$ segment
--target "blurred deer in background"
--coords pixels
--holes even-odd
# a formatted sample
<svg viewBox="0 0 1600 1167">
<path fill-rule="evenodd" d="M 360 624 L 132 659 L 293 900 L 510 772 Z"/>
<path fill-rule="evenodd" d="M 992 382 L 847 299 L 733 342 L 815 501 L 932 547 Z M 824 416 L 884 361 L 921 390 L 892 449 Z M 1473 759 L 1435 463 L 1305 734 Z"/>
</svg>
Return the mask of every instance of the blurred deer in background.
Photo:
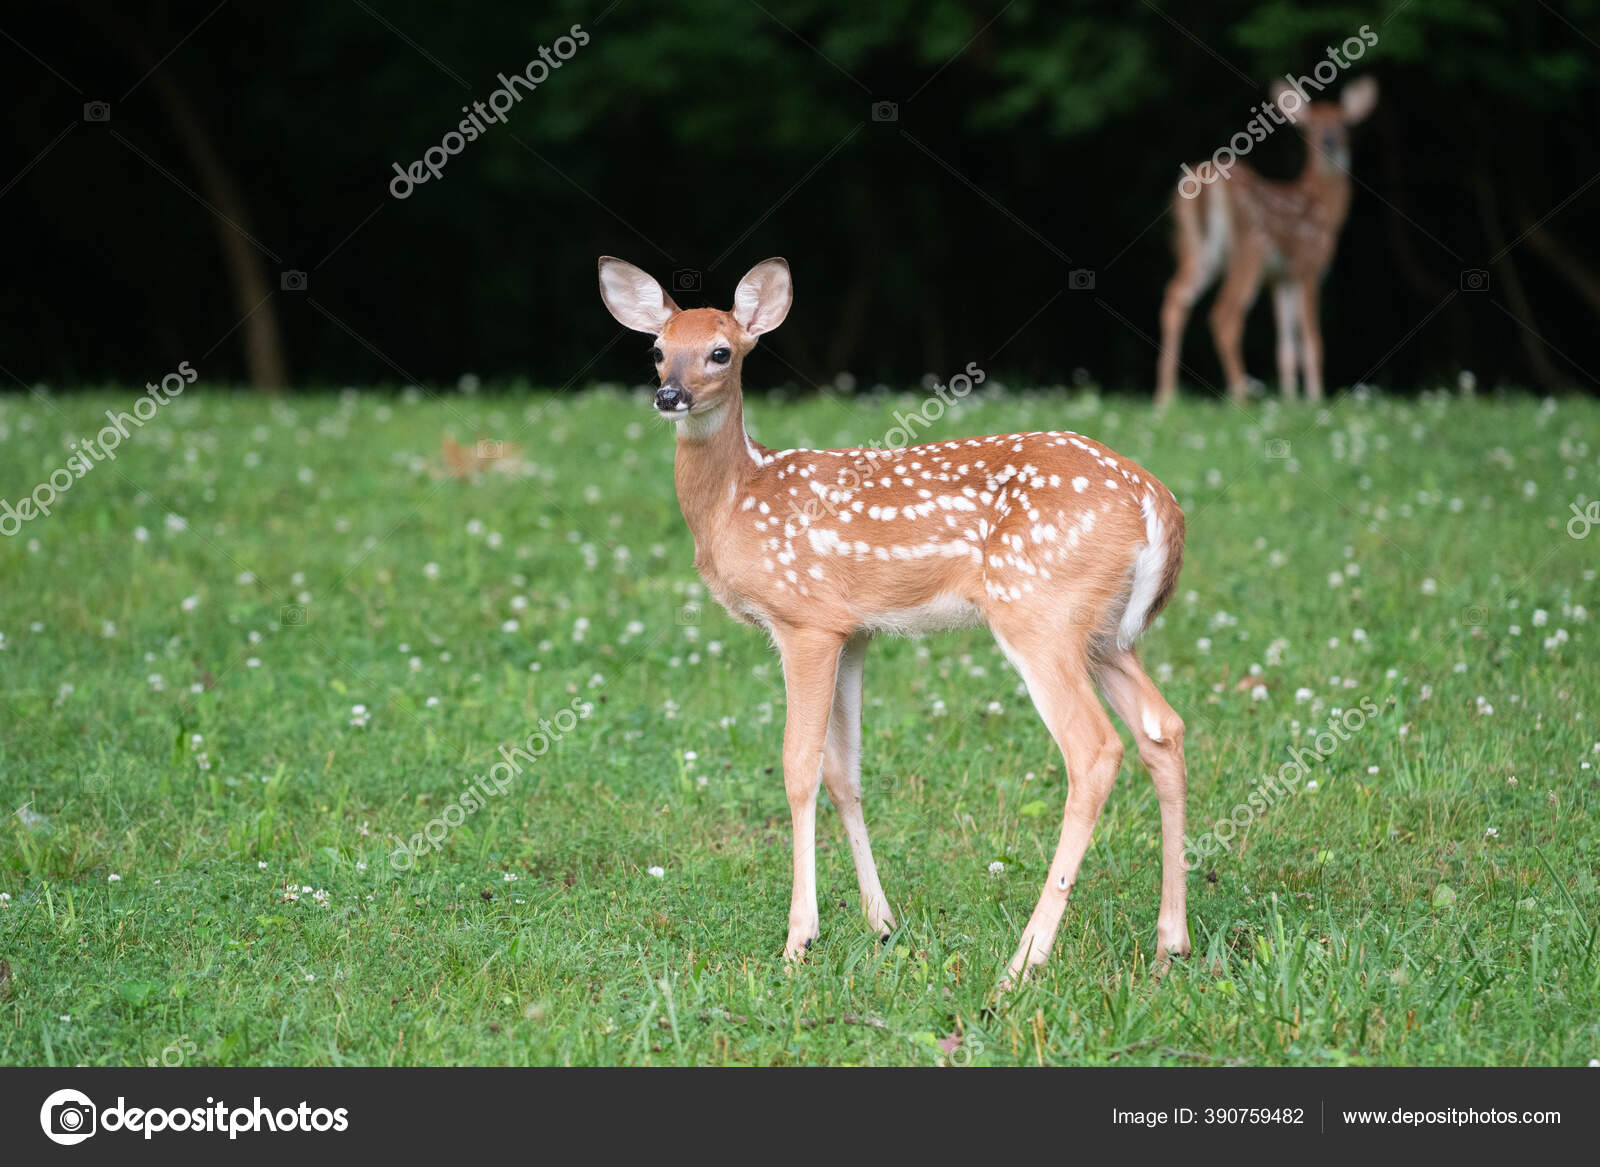
<svg viewBox="0 0 1600 1167">
<path fill-rule="evenodd" d="M 1307 159 L 1301 174 L 1290 182 L 1267 179 L 1241 161 L 1223 173 L 1210 161 L 1188 170 L 1174 195 L 1176 273 L 1167 286 L 1161 316 L 1162 335 L 1156 402 L 1163 405 L 1175 398 L 1182 336 L 1192 304 L 1221 272 L 1226 272 L 1211 311 L 1211 328 L 1232 400 L 1243 402 L 1249 385 L 1242 356 L 1243 325 L 1263 279 L 1272 284 L 1280 387 L 1286 400 L 1295 398 L 1297 364 L 1303 373 L 1307 401 L 1323 399 L 1323 347 L 1319 309 L 1320 285 L 1331 262 L 1351 202 L 1348 129 L 1368 116 L 1377 103 L 1378 89 L 1374 79 L 1365 76 L 1346 85 L 1338 102 L 1305 102 L 1303 94 L 1281 80 L 1272 87 L 1272 101 L 1307 140 Z"/>
<path fill-rule="evenodd" d="M 787 703 L 782 765 L 793 827 L 793 890 L 784 955 L 798 961 L 820 932 L 813 842 L 819 786 L 824 783 L 844 825 L 868 922 L 882 936 L 896 926 L 875 867 L 862 812 L 860 771 L 863 662 L 867 640 L 874 634 L 908 635 L 984 623 L 1020 676 L 1065 759 L 1069 786 L 1057 848 L 1041 895 L 1010 964 L 1008 984 L 1047 959 L 1100 812 L 1123 759 L 1123 744 L 1096 695 L 1096 687 L 1131 730 L 1155 784 L 1162 826 L 1162 879 L 1157 931 L 1157 964 L 1191 951 L 1185 913 L 1183 724 L 1146 674 L 1133 645 L 1176 589 L 1184 542 L 1184 516 L 1171 492 L 1139 466 L 1091 440 L 1065 430 L 999 435 L 884 449 L 770 450 L 750 440 L 743 423 L 741 364 L 761 336 L 782 324 L 793 300 L 790 270 L 781 258 L 758 263 L 737 286 L 732 310 L 680 309 L 654 279 L 635 266 L 605 256 L 599 262 L 600 295 L 620 324 L 652 336 L 651 358 L 659 378 L 653 407 L 676 428 L 675 483 L 681 510 L 694 537 L 696 565 L 716 600 L 736 618 L 765 628 L 781 653 Z"/>
</svg>

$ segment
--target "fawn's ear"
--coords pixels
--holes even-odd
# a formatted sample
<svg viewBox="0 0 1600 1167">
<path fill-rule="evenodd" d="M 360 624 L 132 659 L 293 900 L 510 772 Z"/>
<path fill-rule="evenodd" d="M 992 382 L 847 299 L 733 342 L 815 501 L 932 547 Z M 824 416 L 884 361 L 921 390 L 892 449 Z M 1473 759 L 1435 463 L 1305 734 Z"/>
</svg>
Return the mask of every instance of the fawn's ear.
<svg viewBox="0 0 1600 1167">
<path fill-rule="evenodd" d="M 659 333 L 669 319 L 680 310 L 656 280 L 638 267 L 616 258 L 604 256 L 599 259 L 599 282 L 602 299 L 613 316 L 627 328 L 654 335 Z"/>
<path fill-rule="evenodd" d="M 1374 77 L 1364 76 L 1349 83 L 1342 91 L 1340 101 L 1344 121 L 1349 125 L 1357 124 L 1366 118 L 1376 106 L 1378 98 L 1378 85 Z"/>
<path fill-rule="evenodd" d="M 784 321 L 792 304 L 793 292 L 790 270 L 785 259 L 773 258 L 757 264 L 746 274 L 736 289 L 732 316 L 751 337 L 774 330 Z"/>
<path fill-rule="evenodd" d="M 1282 78 L 1273 82 L 1268 91 L 1273 103 L 1291 124 L 1300 124 L 1303 120 L 1305 107 L 1310 103 L 1304 93 Z M 1294 98 L 1287 107 L 1284 102 L 1284 95 L 1294 93 Z"/>
</svg>

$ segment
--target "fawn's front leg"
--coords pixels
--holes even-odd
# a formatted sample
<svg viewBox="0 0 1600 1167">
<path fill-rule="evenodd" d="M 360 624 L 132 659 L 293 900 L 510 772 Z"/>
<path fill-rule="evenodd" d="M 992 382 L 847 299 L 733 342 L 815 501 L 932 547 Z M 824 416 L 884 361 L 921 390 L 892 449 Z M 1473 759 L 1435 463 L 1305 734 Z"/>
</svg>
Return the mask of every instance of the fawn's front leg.
<svg viewBox="0 0 1600 1167">
<path fill-rule="evenodd" d="M 787 960 L 800 960 L 820 931 L 815 874 L 815 824 L 819 788 L 839 660 L 845 639 L 832 633 L 791 629 L 775 634 L 782 657 L 787 703 L 783 757 L 784 781 L 792 818 L 794 883 L 784 955 Z"/>
<path fill-rule="evenodd" d="M 823 766 L 823 777 L 829 796 L 842 820 L 857 873 L 863 911 L 874 932 L 885 940 L 896 924 L 882 888 L 872 853 L 862 808 L 861 759 L 862 677 L 867 638 L 859 636 L 848 641 L 840 657 Z"/>
</svg>

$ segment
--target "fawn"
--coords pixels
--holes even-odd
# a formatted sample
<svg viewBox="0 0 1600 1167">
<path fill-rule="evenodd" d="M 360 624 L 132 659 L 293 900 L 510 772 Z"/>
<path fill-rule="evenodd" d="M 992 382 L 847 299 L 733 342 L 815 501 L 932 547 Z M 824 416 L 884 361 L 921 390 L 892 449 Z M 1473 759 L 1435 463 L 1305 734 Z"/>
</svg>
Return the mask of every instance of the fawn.
<svg viewBox="0 0 1600 1167">
<path fill-rule="evenodd" d="M 793 889 L 784 957 L 798 961 L 820 933 L 813 844 L 819 785 L 824 783 L 845 827 L 867 921 L 883 937 L 896 925 L 876 869 L 863 816 L 860 771 L 863 658 L 873 633 L 905 635 L 985 623 L 1020 676 L 1065 758 L 1069 787 L 1059 841 L 1044 889 L 1008 968 L 1007 986 L 1047 959 L 1097 819 L 1123 758 L 1122 742 L 1096 697 L 1095 685 L 1132 732 L 1158 792 L 1163 838 L 1157 965 L 1190 951 L 1185 909 L 1183 724 L 1142 668 L 1133 644 L 1175 590 L 1183 549 L 1184 517 L 1173 495 L 1143 469 L 1098 443 L 1065 431 L 988 436 L 889 449 L 771 450 L 750 440 L 743 423 L 741 364 L 761 336 L 782 324 L 793 300 L 790 270 L 782 258 L 760 262 L 739 282 L 731 310 L 680 309 L 652 276 L 620 259 L 599 259 L 600 295 L 620 324 L 653 337 L 651 355 L 659 380 L 653 407 L 676 426 L 675 483 L 680 507 L 695 540 L 695 564 L 717 601 L 738 619 L 766 628 L 781 655 L 786 695 L 783 770 L 793 829 Z M 825 501 L 827 515 L 794 502 Z"/>
<path fill-rule="evenodd" d="M 1302 368 L 1307 401 L 1323 398 L 1323 348 L 1319 307 L 1320 285 L 1331 262 L 1351 202 L 1348 129 L 1364 119 L 1376 105 L 1378 92 L 1375 80 L 1365 76 L 1345 86 L 1339 102 L 1306 102 L 1302 93 L 1280 80 L 1272 89 L 1273 103 L 1307 140 L 1307 160 L 1299 177 L 1287 182 L 1268 180 L 1242 161 L 1221 175 L 1209 161 L 1186 173 L 1173 197 L 1177 271 L 1167 286 L 1161 313 L 1162 339 L 1158 368 L 1156 402 L 1164 405 L 1175 397 L 1182 336 L 1191 306 L 1222 270 L 1227 271 L 1211 311 L 1211 328 L 1233 401 L 1243 402 L 1249 386 L 1241 353 L 1244 323 L 1263 278 L 1272 283 L 1280 388 L 1286 400 L 1296 397 L 1296 364 Z"/>
</svg>

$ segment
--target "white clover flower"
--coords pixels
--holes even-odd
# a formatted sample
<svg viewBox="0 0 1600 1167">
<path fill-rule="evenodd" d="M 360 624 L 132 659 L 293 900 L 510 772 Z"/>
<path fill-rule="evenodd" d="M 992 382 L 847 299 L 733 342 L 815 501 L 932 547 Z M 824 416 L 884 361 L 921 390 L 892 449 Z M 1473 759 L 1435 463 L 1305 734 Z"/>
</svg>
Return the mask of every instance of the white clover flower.
<svg viewBox="0 0 1600 1167">
<path fill-rule="evenodd" d="M 991 876 L 998 876 L 1004 873 L 1005 869 L 1005 864 L 997 860 L 992 862 L 988 866 L 988 871 Z"/>
<path fill-rule="evenodd" d="M 665 870 L 660 866 L 652 866 L 647 869 L 647 874 L 652 877 L 659 879 L 663 879 L 665 875 Z"/>
</svg>

